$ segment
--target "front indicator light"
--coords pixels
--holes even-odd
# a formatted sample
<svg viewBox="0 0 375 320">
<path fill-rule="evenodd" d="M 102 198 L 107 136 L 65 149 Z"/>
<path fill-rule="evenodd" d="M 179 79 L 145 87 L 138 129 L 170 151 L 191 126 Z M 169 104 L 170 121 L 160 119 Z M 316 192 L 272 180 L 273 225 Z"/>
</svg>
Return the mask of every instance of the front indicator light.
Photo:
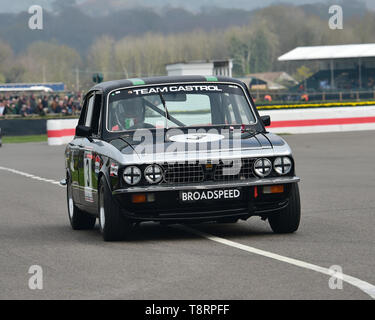
<svg viewBox="0 0 375 320">
<path fill-rule="evenodd" d="M 155 194 L 151 193 L 149 194 L 147 194 L 147 202 L 155 202 Z"/>
<path fill-rule="evenodd" d="M 146 195 L 144 194 L 134 194 L 136 195 L 132 195 L 132 202 L 137 204 L 142 203 L 146 203 L 147 201 Z"/>
<path fill-rule="evenodd" d="M 263 187 L 263 194 L 279 194 L 284 193 L 284 186 L 282 185 L 276 185 L 272 186 L 269 186 Z"/>
<path fill-rule="evenodd" d="M 132 195 L 132 203 L 138 204 L 143 203 L 149 202 L 147 203 L 155 202 L 155 194 L 151 193 L 147 194 L 136 194 Z"/>
</svg>

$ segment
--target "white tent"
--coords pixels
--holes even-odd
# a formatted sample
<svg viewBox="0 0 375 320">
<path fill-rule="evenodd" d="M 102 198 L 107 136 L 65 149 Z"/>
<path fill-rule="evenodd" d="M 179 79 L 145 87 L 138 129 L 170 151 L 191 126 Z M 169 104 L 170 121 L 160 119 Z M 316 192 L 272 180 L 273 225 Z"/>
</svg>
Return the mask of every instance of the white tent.
<svg viewBox="0 0 375 320">
<path fill-rule="evenodd" d="M 53 90 L 51 88 L 43 86 L 34 86 L 30 87 L 24 87 L 6 88 L 0 88 L 0 92 L 37 92 L 41 91 L 48 92 L 53 92 Z"/>
<path fill-rule="evenodd" d="M 342 59 L 354 59 L 358 61 L 359 79 L 359 84 L 362 88 L 362 58 L 375 58 L 375 44 L 349 44 L 347 45 L 318 46 L 298 47 L 286 53 L 278 58 L 278 61 L 293 61 L 322 60 L 326 60 L 330 62 L 331 76 L 331 87 L 333 88 L 335 84 L 334 78 L 335 60 Z"/>
<path fill-rule="evenodd" d="M 320 46 L 298 47 L 283 55 L 278 58 L 279 61 L 290 61 L 313 60 L 320 60 L 341 59 L 356 58 L 375 57 L 375 44 L 352 44 L 350 45 L 342 45 L 324 46 Z"/>
</svg>

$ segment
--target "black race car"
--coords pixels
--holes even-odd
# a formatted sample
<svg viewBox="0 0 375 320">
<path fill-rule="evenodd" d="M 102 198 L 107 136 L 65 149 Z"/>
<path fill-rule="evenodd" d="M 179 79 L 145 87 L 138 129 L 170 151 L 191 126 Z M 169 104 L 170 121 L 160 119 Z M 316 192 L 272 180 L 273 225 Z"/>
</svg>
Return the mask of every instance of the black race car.
<svg viewBox="0 0 375 320">
<path fill-rule="evenodd" d="M 66 147 L 66 179 L 60 183 L 67 186 L 67 200 L 70 223 L 74 230 L 92 229 L 98 217 L 101 231 L 105 241 L 121 240 L 130 235 L 135 224 L 148 221 L 163 223 L 182 223 L 213 222 L 234 223 L 241 219 L 245 220 L 252 216 L 268 219 L 275 233 L 292 233 L 298 229 L 300 220 L 299 178 L 295 176 L 295 166 L 290 147 L 282 138 L 266 131 L 265 127 L 270 125 L 270 117 L 260 117 L 245 83 L 231 78 L 218 77 L 188 76 L 122 80 L 102 83 L 92 88 L 85 97 L 75 139 Z"/>
</svg>

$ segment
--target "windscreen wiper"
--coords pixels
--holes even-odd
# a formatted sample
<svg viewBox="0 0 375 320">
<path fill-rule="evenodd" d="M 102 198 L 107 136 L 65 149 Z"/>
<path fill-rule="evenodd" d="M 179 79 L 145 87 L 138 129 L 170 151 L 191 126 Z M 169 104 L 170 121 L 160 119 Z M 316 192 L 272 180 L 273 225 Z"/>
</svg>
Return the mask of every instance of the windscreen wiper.
<svg viewBox="0 0 375 320">
<path fill-rule="evenodd" d="M 257 131 L 253 128 L 249 126 L 243 125 L 241 127 L 242 138 L 245 139 L 247 139 L 256 136 L 259 132 Z"/>
<path fill-rule="evenodd" d="M 259 132 L 253 128 L 254 127 L 250 125 L 246 125 L 242 124 L 240 129 L 241 133 L 241 139 L 247 139 L 256 136 Z M 236 125 L 229 125 L 223 128 L 228 129 L 229 129 L 231 134 L 233 135 L 235 130 L 234 127 Z"/>
<path fill-rule="evenodd" d="M 160 109 L 152 103 L 146 100 L 144 100 L 146 105 L 151 109 L 165 118 L 170 120 L 172 122 L 181 127 L 185 127 L 186 125 L 174 117 L 172 116 L 168 113 L 168 117 L 170 118 L 167 118 L 165 110 Z"/>
<path fill-rule="evenodd" d="M 169 129 L 168 124 L 168 120 L 171 120 L 170 117 L 166 103 L 166 102 L 161 92 L 159 92 L 159 95 L 162 103 L 164 107 L 165 113 L 165 128 L 168 130 Z"/>
</svg>

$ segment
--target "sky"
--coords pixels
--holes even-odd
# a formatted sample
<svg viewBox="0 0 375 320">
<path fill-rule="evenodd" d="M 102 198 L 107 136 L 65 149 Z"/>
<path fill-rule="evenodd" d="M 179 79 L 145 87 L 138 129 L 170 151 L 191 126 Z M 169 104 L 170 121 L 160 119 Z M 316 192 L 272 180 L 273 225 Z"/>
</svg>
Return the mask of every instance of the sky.
<svg viewBox="0 0 375 320">
<path fill-rule="evenodd" d="M 125 3 L 131 6 L 135 6 L 141 3 L 150 7 L 162 7 L 166 5 L 178 6 L 179 7 L 184 7 L 191 10 L 198 10 L 203 6 L 211 6 L 241 8 L 248 10 L 265 7 L 275 3 L 288 3 L 297 5 L 309 3 L 326 2 L 332 3 L 338 1 L 316 0 L 241 0 L 234 0 L 230 1 L 226 0 L 188 0 L 190 1 L 182 0 L 100 0 L 117 3 Z M 9 12 L 18 13 L 16 12 L 27 11 L 30 6 L 37 4 L 47 9 L 51 9 L 51 4 L 56 0 L 0 0 L 0 13 Z M 375 0 L 362 0 L 367 3 L 368 8 L 375 9 Z M 89 2 L 93 0 L 77 0 L 77 3 Z M 62 2 L 65 0 L 57 0 Z"/>
</svg>

